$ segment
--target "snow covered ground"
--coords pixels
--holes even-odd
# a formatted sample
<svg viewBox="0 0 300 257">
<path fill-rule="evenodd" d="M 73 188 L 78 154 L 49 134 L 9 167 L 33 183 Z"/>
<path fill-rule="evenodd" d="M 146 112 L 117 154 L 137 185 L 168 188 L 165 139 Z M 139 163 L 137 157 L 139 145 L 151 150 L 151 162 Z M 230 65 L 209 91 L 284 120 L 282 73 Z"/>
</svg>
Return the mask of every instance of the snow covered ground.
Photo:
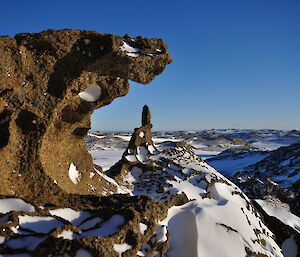
<svg viewBox="0 0 300 257">
<path fill-rule="evenodd" d="M 236 157 L 230 157 L 210 160 L 210 159 L 206 160 L 210 165 L 227 177 L 231 177 L 235 175 L 237 172 L 242 171 L 243 168 L 256 163 L 261 160 L 270 155 L 268 154 L 270 153 L 252 152 L 248 152 L 250 153 L 241 154 L 238 158 Z"/>
<path fill-rule="evenodd" d="M 283 140 L 285 141 L 279 140 L 269 140 L 267 141 L 260 141 L 252 143 L 252 146 L 259 148 L 260 150 L 267 151 L 272 151 L 277 149 L 283 146 L 287 146 L 292 144 L 298 141 L 299 140 Z"/>
<path fill-rule="evenodd" d="M 108 170 L 111 166 L 113 166 L 116 162 L 120 160 L 124 152 L 124 149 L 112 149 L 108 150 L 93 150 L 89 152 L 92 156 L 95 164 L 101 166 L 104 171 Z"/>
<path fill-rule="evenodd" d="M 274 216 L 285 224 L 291 227 L 299 233 L 300 233 L 300 218 L 293 214 L 284 206 L 282 204 L 279 200 L 277 203 L 274 199 L 270 200 L 263 200 L 257 199 L 256 201 L 263 209 L 269 216 Z"/>
</svg>

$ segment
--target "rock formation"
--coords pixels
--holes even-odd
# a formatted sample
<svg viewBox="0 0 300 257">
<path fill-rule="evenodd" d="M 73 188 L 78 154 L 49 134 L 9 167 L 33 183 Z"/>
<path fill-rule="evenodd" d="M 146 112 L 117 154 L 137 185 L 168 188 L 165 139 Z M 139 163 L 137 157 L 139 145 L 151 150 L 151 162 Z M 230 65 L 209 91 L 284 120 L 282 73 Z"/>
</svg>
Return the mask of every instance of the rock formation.
<svg viewBox="0 0 300 257">
<path fill-rule="evenodd" d="M 282 257 L 280 249 L 274 240 L 272 232 L 266 227 L 260 215 L 250 201 L 241 190 L 194 154 L 193 149 L 184 142 L 172 143 L 162 149 L 155 149 L 151 137 L 150 110 L 145 105 L 142 117 L 142 126 L 135 130 L 121 160 L 105 174 L 95 169 L 94 178 L 100 177 L 116 186 L 119 194 L 108 192 L 109 196 L 96 197 L 91 195 L 78 197 L 83 205 L 65 204 L 63 209 L 56 206 L 37 206 L 18 199 L 0 199 L 0 254 L 23 253 L 32 256 L 83 256 L 157 256 L 217 256 L 271 256 Z"/>
<path fill-rule="evenodd" d="M 282 257 L 281 249 L 274 240 L 274 235 L 263 222 L 261 216 L 246 195 L 235 185 L 199 158 L 185 142 L 172 143 L 156 148 L 153 143 L 151 129 L 151 115 L 148 107 L 144 106 L 142 116 L 142 126 L 135 129 L 121 160 L 105 173 L 95 165 L 85 148 L 84 139 L 90 126 L 90 116 L 94 110 L 112 102 L 114 98 L 125 95 L 129 89 L 128 79 L 144 84 L 148 83 L 172 61 L 162 40 L 154 39 L 123 37 L 78 30 L 50 30 L 35 34 L 19 34 L 14 37 L 0 37 L 0 172 L 0 254 L 21 254 L 25 256 L 156 256 L 230 256 L 267 256 Z"/>
<path fill-rule="evenodd" d="M 145 85 L 150 82 L 165 69 L 166 65 L 172 62 L 165 43 L 160 39 L 149 39 L 141 37 L 133 38 L 127 35 L 122 37 L 90 31 L 72 30 L 48 30 L 40 33 L 24 33 L 18 34 L 13 38 L 6 36 L 0 36 L 0 172 L 0 194 L 21 197 L 40 204 L 50 203 L 59 204 L 66 201 L 68 193 L 81 194 L 102 194 L 104 189 L 108 191 L 116 191 L 116 187 L 103 179 L 96 179 L 91 176 L 94 171 L 92 159 L 85 148 L 84 138 L 90 128 L 90 117 L 94 110 L 111 103 L 115 98 L 126 95 L 129 89 L 129 79 Z"/>
</svg>

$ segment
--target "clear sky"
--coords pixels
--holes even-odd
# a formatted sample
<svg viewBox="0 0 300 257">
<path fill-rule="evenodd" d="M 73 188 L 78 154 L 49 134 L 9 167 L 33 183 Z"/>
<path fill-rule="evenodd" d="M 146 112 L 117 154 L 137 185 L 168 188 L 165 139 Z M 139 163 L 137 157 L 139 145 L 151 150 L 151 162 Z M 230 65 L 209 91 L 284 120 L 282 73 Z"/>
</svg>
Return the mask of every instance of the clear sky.
<svg viewBox="0 0 300 257">
<path fill-rule="evenodd" d="M 152 121 L 155 130 L 196 130 L 216 128 L 259 128 L 300 129 L 300 0 L 188 0 L 182 1 L 172 0 L 148 1 L 134 0 L 130 1 L 72 0 L 12 0 L 10 1 L 1 1 L 0 16 L 0 34 L 13 36 L 20 32 L 39 32 L 50 28 L 57 29 L 70 28 L 92 30 L 120 35 L 125 35 L 163 38 L 168 46 L 174 62 L 168 66 L 162 75 L 146 86 L 131 82 L 131 89 L 127 96 L 115 100 L 112 104 L 95 111 L 92 117 L 92 129 L 105 130 L 130 130 L 140 125 L 141 110 L 144 104 L 148 105 L 152 113 Z"/>
</svg>

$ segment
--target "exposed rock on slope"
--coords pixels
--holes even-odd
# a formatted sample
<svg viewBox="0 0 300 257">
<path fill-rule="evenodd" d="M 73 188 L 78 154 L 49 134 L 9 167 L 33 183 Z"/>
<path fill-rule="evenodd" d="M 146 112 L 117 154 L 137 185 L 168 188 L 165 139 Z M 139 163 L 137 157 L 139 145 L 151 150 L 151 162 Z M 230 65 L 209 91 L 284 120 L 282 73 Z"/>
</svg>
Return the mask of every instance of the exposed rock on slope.
<svg viewBox="0 0 300 257">
<path fill-rule="evenodd" d="M 300 216 L 300 194 L 299 190 L 300 186 L 300 143 L 295 143 L 286 147 L 282 147 L 270 153 L 269 156 L 258 162 L 243 169 L 241 173 L 237 174 L 235 182 L 243 189 L 247 191 L 248 195 L 254 198 L 264 198 L 265 195 L 271 195 L 277 197 L 284 202 L 289 203 L 291 209 L 296 215 Z"/>
<path fill-rule="evenodd" d="M 169 208 L 167 218 L 158 222 L 156 230 L 163 242 L 170 238 L 170 247 L 165 256 L 282 256 L 280 249 L 274 240 L 272 232 L 264 224 L 260 215 L 247 197 L 240 189 L 211 167 L 204 162 L 194 153 L 192 148 L 183 142 L 170 143 L 168 148 L 161 151 L 154 148 L 150 138 L 152 126 L 147 118 L 147 122 L 142 122 L 142 127 L 135 129 L 128 147 L 121 160 L 106 173 L 116 180 L 122 189 L 135 196 L 140 195 L 149 195 Z M 142 121 L 146 120 L 145 115 L 149 111 L 143 113 Z"/>
<path fill-rule="evenodd" d="M 272 233 L 264 224 L 260 215 L 247 197 L 242 193 L 240 189 L 195 155 L 191 147 L 182 142 L 170 144 L 168 148 L 160 151 L 153 146 L 151 135 L 150 113 L 148 108 L 144 107 L 142 122 L 142 127 L 135 129 L 130 142 L 121 160 L 105 174 L 96 170 L 93 176 L 102 178 L 116 186 L 119 192 L 127 195 L 114 194 L 106 197 L 86 196 L 90 203 L 84 209 L 77 206 L 66 209 L 50 206 L 38 207 L 22 202 L 18 199 L 0 199 L 1 226 L 0 233 L 1 246 L 0 253 L 28 253 L 32 256 L 50 256 L 65 255 L 78 256 L 82 254 L 89 256 L 192 256 L 208 256 L 212 257 L 227 256 L 275 256 L 282 257 L 281 250 L 275 242 Z M 8 208 L 2 201 L 10 201 Z"/>
<path fill-rule="evenodd" d="M 163 205 L 146 196 L 131 197 L 127 196 L 114 195 L 110 197 L 95 198 L 94 207 L 89 209 L 71 208 L 40 207 L 34 206 L 19 199 L 0 199 L 0 254 L 15 254 L 19 253 L 26 257 L 34 256 L 38 257 L 43 256 L 111 256 L 116 257 L 123 253 L 123 256 L 136 256 L 137 252 L 150 242 L 148 252 L 161 256 L 165 253 L 169 245 L 169 239 L 159 243 L 156 239 L 156 224 L 158 220 L 166 217 L 166 210 Z"/>
<path fill-rule="evenodd" d="M 94 171 L 92 159 L 85 148 L 84 138 L 90 127 L 90 116 L 94 110 L 110 103 L 117 97 L 126 95 L 129 89 L 128 79 L 145 84 L 151 81 L 165 69 L 166 65 L 172 62 L 167 47 L 161 39 L 147 39 L 142 37 L 132 38 L 128 35 L 122 37 L 90 31 L 70 30 L 48 30 L 40 33 L 21 33 L 12 38 L 8 36 L 0 36 L 0 172 L 0 194 L 22 197 L 33 202 L 63 204 L 68 197 L 64 193 L 95 194 L 101 194 L 104 188 L 110 191 L 116 191 L 116 187 L 103 179 L 90 179 L 90 173 Z"/>
</svg>

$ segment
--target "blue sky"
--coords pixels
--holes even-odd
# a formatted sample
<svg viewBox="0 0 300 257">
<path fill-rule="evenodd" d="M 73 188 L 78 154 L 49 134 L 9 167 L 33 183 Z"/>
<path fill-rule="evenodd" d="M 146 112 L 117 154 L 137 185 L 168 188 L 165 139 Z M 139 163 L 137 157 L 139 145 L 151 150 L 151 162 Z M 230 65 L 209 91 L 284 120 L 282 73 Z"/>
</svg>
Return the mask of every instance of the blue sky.
<svg viewBox="0 0 300 257">
<path fill-rule="evenodd" d="M 141 85 L 131 82 L 131 88 L 128 95 L 114 100 L 112 104 L 95 111 L 92 117 L 92 129 L 107 130 L 130 130 L 140 125 L 140 118 L 143 105 L 147 104 L 151 108 L 154 130 L 197 130 L 215 128 L 259 128 L 300 129 L 300 14 L 300 0 L 194 0 L 126 1 L 74 0 L 30 1 L 13 1 L 2 1 L 0 13 L 0 34 L 13 36 L 20 32 L 39 32 L 48 28 L 59 29 L 68 28 L 92 30 L 120 35 L 125 35 L 163 38 L 168 46 L 174 62 L 167 67 L 165 72 L 148 85 Z"/>
</svg>

